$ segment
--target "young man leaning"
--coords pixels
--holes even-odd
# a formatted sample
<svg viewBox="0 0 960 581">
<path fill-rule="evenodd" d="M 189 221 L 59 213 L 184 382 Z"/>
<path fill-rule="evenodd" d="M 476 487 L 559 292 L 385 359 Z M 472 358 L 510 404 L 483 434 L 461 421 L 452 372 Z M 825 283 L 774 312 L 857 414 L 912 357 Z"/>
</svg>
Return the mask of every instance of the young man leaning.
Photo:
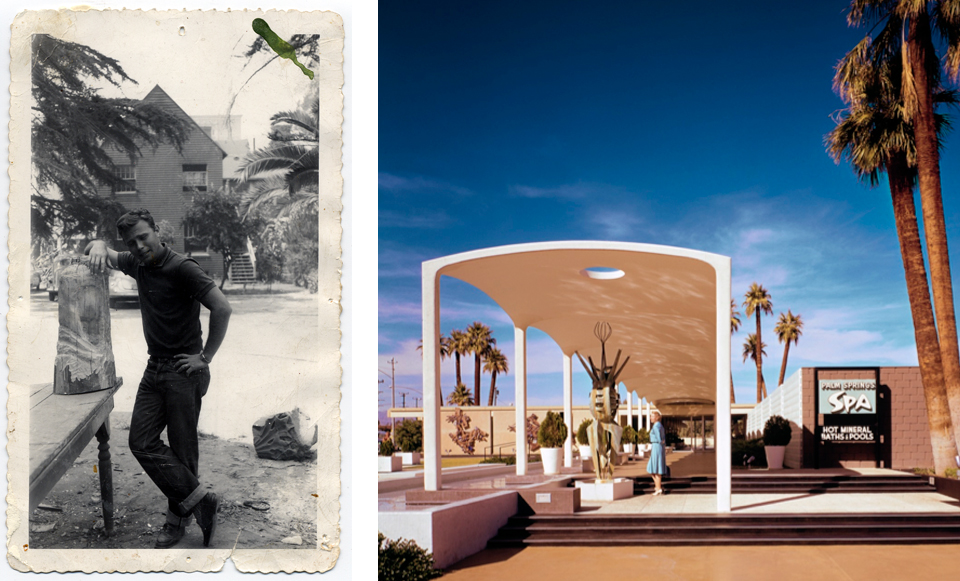
<svg viewBox="0 0 960 581">
<path fill-rule="evenodd" d="M 130 449 L 144 470 L 168 499 L 167 517 L 156 542 L 156 548 L 170 548 L 182 539 L 192 515 L 203 532 L 203 546 L 208 546 L 216 528 L 219 499 L 215 493 L 207 492 L 199 480 L 198 422 L 202 401 L 210 382 L 209 366 L 225 337 L 231 312 L 229 302 L 213 281 L 193 259 L 179 255 L 160 241 L 155 221 L 148 211 L 141 209 L 120 216 L 116 227 L 128 251 L 116 253 L 102 240 L 92 241 L 85 249 L 92 271 L 101 272 L 108 268 L 118 269 L 137 280 L 144 335 L 148 348 L 149 360 L 139 386 L 132 415 L 129 439 Z M 200 304 L 211 310 L 207 342 L 203 344 L 200 320 Z M 167 429 L 168 446 L 159 438 L 163 428 Z"/>
</svg>

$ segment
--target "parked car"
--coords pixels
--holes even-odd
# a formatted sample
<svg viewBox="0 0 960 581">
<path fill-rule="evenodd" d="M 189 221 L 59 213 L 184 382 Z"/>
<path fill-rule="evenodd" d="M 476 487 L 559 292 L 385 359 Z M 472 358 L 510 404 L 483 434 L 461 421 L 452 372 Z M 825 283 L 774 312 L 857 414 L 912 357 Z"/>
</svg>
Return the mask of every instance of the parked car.
<svg viewBox="0 0 960 581">
<path fill-rule="evenodd" d="M 127 303 L 139 307 L 139 297 L 137 283 L 134 279 L 117 270 L 108 270 L 109 303 L 111 308 L 116 308 L 119 303 Z M 62 268 L 77 261 L 79 256 L 69 253 L 57 257 L 51 281 L 48 286 L 49 301 L 57 301 L 59 293 L 59 279 Z"/>
</svg>

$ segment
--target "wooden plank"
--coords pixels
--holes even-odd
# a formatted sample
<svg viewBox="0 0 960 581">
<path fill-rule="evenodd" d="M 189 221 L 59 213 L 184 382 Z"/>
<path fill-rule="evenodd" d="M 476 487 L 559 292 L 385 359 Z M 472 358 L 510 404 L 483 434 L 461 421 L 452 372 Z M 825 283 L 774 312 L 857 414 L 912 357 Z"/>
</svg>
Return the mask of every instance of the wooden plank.
<svg viewBox="0 0 960 581">
<path fill-rule="evenodd" d="M 70 467 L 107 419 L 114 406 L 113 396 L 118 387 L 93 393 L 73 395 L 53 395 L 44 399 L 39 405 L 31 408 L 30 449 L 30 513 L 38 505 Z"/>
</svg>

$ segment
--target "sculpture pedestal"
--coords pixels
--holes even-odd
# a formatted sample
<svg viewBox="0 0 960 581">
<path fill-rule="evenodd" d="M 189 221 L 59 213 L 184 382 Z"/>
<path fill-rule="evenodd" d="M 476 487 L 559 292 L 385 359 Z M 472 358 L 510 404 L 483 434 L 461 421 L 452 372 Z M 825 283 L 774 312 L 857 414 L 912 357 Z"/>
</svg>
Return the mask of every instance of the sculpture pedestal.
<svg viewBox="0 0 960 581">
<path fill-rule="evenodd" d="M 632 480 L 623 478 L 616 478 L 611 481 L 576 481 L 575 486 L 581 490 L 581 500 L 586 501 L 612 501 L 632 497 L 633 493 L 634 484 Z"/>
</svg>

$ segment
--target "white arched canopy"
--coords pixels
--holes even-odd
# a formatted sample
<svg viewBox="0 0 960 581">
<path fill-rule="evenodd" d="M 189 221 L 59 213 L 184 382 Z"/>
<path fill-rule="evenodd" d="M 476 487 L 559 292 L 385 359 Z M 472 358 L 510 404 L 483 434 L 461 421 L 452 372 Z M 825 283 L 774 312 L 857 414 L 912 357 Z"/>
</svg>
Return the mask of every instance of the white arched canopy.
<svg viewBox="0 0 960 581">
<path fill-rule="evenodd" d="M 440 488 L 439 459 L 439 429 L 429 429 L 427 424 L 439 423 L 439 276 L 444 275 L 462 280 L 482 290 L 508 314 L 515 326 L 518 343 L 525 340 L 527 328 L 537 328 L 553 338 L 567 357 L 589 356 L 599 364 L 600 344 L 593 332 L 597 322 L 606 321 L 614 331 L 607 343 L 608 363 L 620 349 L 630 360 L 619 380 L 629 389 L 668 413 L 672 406 L 716 414 L 717 445 L 718 511 L 729 511 L 730 291 L 730 257 L 680 248 L 634 243 L 583 241 L 521 244 L 477 250 L 423 262 L 425 453 L 427 490 Z M 525 346 L 518 345 L 516 355 L 518 420 L 525 417 Z M 526 469 L 518 454 L 518 473 Z M 431 402 L 435 407 L 435 418 L 429 418 Z M 433 442 L 435 458 L 428 449 Z M 726 474 L 726 486 L 719 480 Z"/>
</svg>

